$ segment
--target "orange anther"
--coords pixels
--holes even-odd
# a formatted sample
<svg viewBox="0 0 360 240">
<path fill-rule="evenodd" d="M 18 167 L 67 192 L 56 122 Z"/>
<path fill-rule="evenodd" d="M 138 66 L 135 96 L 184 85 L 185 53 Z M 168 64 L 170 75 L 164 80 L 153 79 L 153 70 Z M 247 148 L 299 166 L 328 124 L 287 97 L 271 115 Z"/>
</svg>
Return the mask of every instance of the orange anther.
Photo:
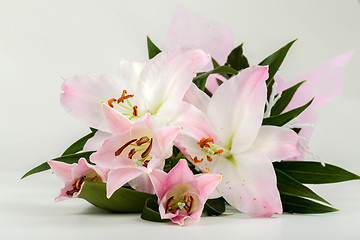
<svg viewBox="0 0 360 240">
<path fill-rule="evenodd" d="M 218 154 L 219 155 L 224 152 L 223 149 L 220 149 L 216 151 L 215 150 L 214 155 Z"/>
<path fill-rule="evenodd" d="M 131 159 L 132 159 L 132 158 L 135 154 L 136 152 L 134 148 L 133 149 L 132 148 L 128 154 L 128 158 Z"/>
<path fill-rule="evenodd" d="M 114 107 L 112 103 L 116 101 L 116 99 L 114 98 L 108 100 L 108 104 L 112 109 Z"/>
<path fill-rule="evenodd" d="M 133 114 L 134 116 L 138 116 L 138 109 L 137 111 L 138 107 L 135 105 L 133 108 Z"/>
<path fill-rule="evenodd" d="M 127 95 L 126 96 L 127 92 L 126 90 L 123 90 L 121 97 L 116 101 L 119 103 L 124 103 L 124 99 L 125 100 L 134 96 L 133 94 Z"/>
<path fill-rule="evenodd" d="M 212 160 L 212 158 L 211 157 L 207 155 L 206 158 L 207 156 L 207 161 L 211 162 Z"/>
<path fill-rule="evenodd" d="M 196 143 L 202 148 L 206 147 L 210 148 L 210 145 L 207 143 L 212 143 L 215 141 L 211 138 L 203 138 L 198 142 Z"/>
<path fill-rule="evenodd" d="M 203 173 L 206 174 L 210 172 L 210 169 L 209 168 L 205 168 L 207 171 Z"/>
<path fill-rule="evenodd" d="M 191 159 L 195 162 L 193 163 L 199 163 L 203 161 L 203 159 L 198 160 L 196 156 L 194 157 L 196 158 Z"/>
</svg>

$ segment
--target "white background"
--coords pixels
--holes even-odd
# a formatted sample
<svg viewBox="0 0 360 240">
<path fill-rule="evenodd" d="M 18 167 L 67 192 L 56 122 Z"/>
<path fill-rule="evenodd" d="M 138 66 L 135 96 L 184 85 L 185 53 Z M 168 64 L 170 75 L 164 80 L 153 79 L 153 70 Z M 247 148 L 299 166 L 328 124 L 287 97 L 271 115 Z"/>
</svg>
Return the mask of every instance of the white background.
<svg viewBox="0 0 360 240">
<path fill-rule="evenodd" d="M 359 140 L 360 126 L 360 74 L 358 70 L 360 66 L 360 1 L 333 1 L 327 0 L 307 1 L 142 1 L 38 1 L 0 0 L 0 78 L 1 82 L 0 153 L 0 239 L 53 239 L 69 237 L 93 238 L 109 236 L 126 237 L 169 238 L 202 237 L 211 238 L 230 237 L 248 239 L 257 238 L 284 239 L 335 238 L 360 236 L 359 224 L 360 182 L 355 182 L 313 187 L 324 197 L 342 211 L 337 213 L 321 215 L 284 215 L 269 219 L 250 219 L 244 213 L 215 218 L 203 217 L 198 225 L 188 222 L 189 226 L 182 228 L 168 224 L 158 224 L 141 221 L 138 215 L 114 215 L 93 208 L 81 200 L 76 200 L 55 204 L 53 198 L 63 184 L 48 172 L 20 181 L 20 177 L 28 170 L 40 163 L 60 155 L 67 146 L 88 132 L 88 128 L 67 114 L 60 105 L 59 96 L 62 79 L 76 74 L 99 73 L 116 74 L 120 58 L 139 60 L 147 58 L 146 39 L 147 34 L 160 46 L 163 42 L 173 13 L 180 4 L 208 19 L 229 25 L 233 30 L 235 44 L 245 43 L 245 53 L 252 64 L 256 63 L 291 40 L 298 38 L 280 71 L 282 78 L 294 79 L 306 73 L 332 57 L 353 49 L 357 49 L 346 70 L 344 88 L 338 98 L 319 109 L 320 117 L 310 147 L 326 162 L 335 164 L 360 174 Z"/>
</svg>

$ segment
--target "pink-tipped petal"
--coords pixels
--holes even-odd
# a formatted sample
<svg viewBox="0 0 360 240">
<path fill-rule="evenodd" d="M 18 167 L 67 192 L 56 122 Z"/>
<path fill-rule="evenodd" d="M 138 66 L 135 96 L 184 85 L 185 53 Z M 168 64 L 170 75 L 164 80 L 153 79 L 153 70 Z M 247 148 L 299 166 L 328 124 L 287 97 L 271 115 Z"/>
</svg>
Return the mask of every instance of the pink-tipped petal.
<svg viewBox="0 0 360 240">
<path fill-rule="evenodd" d="M 172 168 L 168 174 L 168 177 L 166 183 L 166 188 L 172 188 L 170 187 L 180 183 L 186 182 L 190 182 L 195 178 L 192 172 L 189 168 L 186 160 L 185 159 L 181 159 L 174 168 Z"/>
<path fill-rule="evenodd" d="M 170 121 L 172 125 L 180 126 L 182 129 L 181 133 L 187 134 L 195 138 L 212 137 L 216 142 L 217 136 L 214 130 L 213 130 L 204 113 L 192 105 L 186 102 L 182 102 L 174 118 Z"/>
<path fill-rule="evenodd" d="M 64 181 L 68 181 L 72 179 L 72 168 L 73 168 L 75 164 L 69 164 L 57 161 L 51 160 L 47 162 L 56 175 Z"/>
<path fill-rule="evenodd" d="M 95 171 L 94 165 L 90 165 L 85 158 L 80 158 L 77 165 L 76 166 L 72 168 L 72 178 L 75 179 L 92 171 Z"/>
<path fill-rule="evenodd" d="M 172 152 L 172 145 L 175 138 L 180 130 L 180 127 L 174 126 L 168 126 L 170 127 L 165 127 L 158 129 L 154 132 L 154 136 L 153 149 L 152 154 L 158 158 L 166 159 L 167 158 L 171 156 Z"/>
<path fill-rule="evenodd" d="M 221 180 L 222 179 L 221 175 L 209 174 L 204 174 L 197 176 L 198 184 L 198 186 L 200 190 L 200 194 L 199 198 L 203 201 L 205 202 L 214 190 Z"/>
<path fill-rule="evenodd" d="M 190 48 L 180 48 L 169 52 L 162 52 L 152 59 L 144 68 L 141 74 L 139 84 L 140 90 L 148 111 L 155 115 L 159 114 L 162 118 L 171 117 L 177 109 L 191 83 L 193 78 L 199 70 L 203 68 L 210 60 L 210 56 L 202 50 Z"/>
<path fill-rule="evenodd" d="M 136 168 L 119 168 L 117 169 L 113 169 L 109 171 L 107 183 L 106 185 L 107 189 L 107 197 L 110 198 L 115 191 L 124 185 L 124 184 L 137 177 L 144 172 L 143 170 Z"/>
<path fill-rule="evenodd" d="M 104 114 L 106 118 L 109 128 L 113 134 L 120 134 L 125 132 L 129 130 L 132 126 L 133 125 L 131 121 L 126 117 L 116 110 L 112 108 L 105 104 L 103 104 L 103 108 Z"/>
<path fill-rule="evenodd" d="M 237 151 L 243 151 L 250 147 L 254 141 L 262 123 L 263 116 L 266 97 L 266 86 L 265 81 L 268 77 L 268 66 L 252 66 L 240 72 L 240 73 L 221 85 L 211 98 L 207 113 L 209 121 L 217 133 L 219 138 L 218 143 L 222 146 L 230 148 L 232 144 L 237 147 Z"/>
<path fill-rule="evenodd" d="M 294 157 L 298 155 L 297 144 L 298 139 L 297 135 L 293 130 L 286 128 L 282 127 L 270 126 L 262 126 L 256 139 L 254 143 L 251 147 L 247 152 L 261 152 L 265 154 L 271 161 L 276 161 Z M 234 151 L 236 155 L 236 147 Z"/>
<path fill-rule="evenodd" d="M 105 119 L 102 107 L 102 103 L 107 101 L 112 98 L 117 98 L 126 87 L 118 78 L 106 76 L 75 76 L 68 79 L 63 83 L 62 88 L 63 92 L 60 98 L 62 106 L 72 115 L 82 121 L 89 126 L 106 132 L 110 132 Z"/>
<path fill-rule="evenodd" d="M 97 151 L 102 146 L 105 141 L 105 140 L 109 139 L 112 135 L 113 134 L 109 133 L 98 130 L 93 137 L 88 140 L 84 146 L 83 150 L 84 152 L 89 151 Z"/>
<path fill-rule="evenodd" d="M 277 188 L 276 177 L 271 161 L 265 156 L 261 154 L 242 154 L 234 157 L 232 161 L 225 159 L 222 161 L 218 161 L 218 164 L 214 167 L 213 172 L 219 172 L 223 177 L 217 188 L 220 193 L 228 203 L 240 211 L 248 214 L 253 217 L 269 217 L 275 213 L 282 214 L 282 206 L 280 196 Z M 236 165 L 232 162 L 236 161 Z"/>
<path fill-rule="evenodd" d="M 161 199 L 164 197 L 165 191 L 164 193 L 165 188 L 164 188 L 166 181 L 167 173 L 163 171 L 158 169 L 154 169 L 149 175 L 151 181 L 155 189 L 155 191 L 159 199 Z"/>
</svg>

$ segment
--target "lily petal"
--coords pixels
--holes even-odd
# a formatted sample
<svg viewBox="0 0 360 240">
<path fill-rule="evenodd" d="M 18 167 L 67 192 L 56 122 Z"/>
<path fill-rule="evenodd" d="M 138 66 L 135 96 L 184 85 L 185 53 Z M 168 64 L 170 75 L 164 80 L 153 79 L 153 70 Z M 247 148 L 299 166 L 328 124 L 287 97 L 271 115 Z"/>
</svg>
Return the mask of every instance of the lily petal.
<svg viewBox="0 0 360 240">
<path fill-rule="evenodd" d="M 214 191 L 216 187 L 219 183 L 221 181 L 222 177 L 221 175 L 207 174 L 202 174 L 198 176 L 197 175 L 198 184 L 199 190 L 200 188 L 200 193 L 199 198 L 203 201 L 205 202 L 210 194 Z"/>
<path fill-rule="evenodd" d="M 202 50 L 190 48 L 181 48 L 168 52 L 163 52 L 159 54 L 146 64 L 140 76 L 139 85 L 142 96 L 146 105 L 146 109 L 153 115 L 159 115 L 159 118 L 171 117 L 177 109 L 192 81 L 197 71 L 203 68 L 211 59 L 209 55 Z"/>
<path fill-rule="evenodd" d="M 222 161 L 217 161 L 217 163 L 211 172 L 215 172 L 219 171 L 223 178 L 217 188 L 220 193 L 228 203 L 239 210 L 248 214 L 253 217 L 267 217 L 277 213 L 282 214 L 282 206 L 280 196 L 277 188 L 276 177 L 271 161 L 266 156 L 259 154 L 241 153 L 243 154 L 235 156 L 232 161 L 225 159 Z"/>
<path fill-rule="evenodd" d="M 210 97 L 204 92 L 199 89 L 194 83 L 192 83 L 186 93 L 184 97 L 183 101 L 187 102 L 194 106 L 200 110 L 205 113 L 206 112 L 210 101 Z"/>
<path fill-rule="evenodd" d="M 166 181 L 167 173 L 161 170 L 157 169 L 153 169 L 151 173 L 149 175 L 151 181 L 155 189 L 155 191 L 159 199 L 161 199 L 164 197 L 165 191 L 164 192 L 165 188 L 164 188 Z"/>
<path fill-rule="evenodd" d="M 138 168 L 120 168 L 116 169 L 113 169 L 109 171 L 108 176 L 107 185 L 106 183 L 107 191 L 107 197 L 110 198 L 113 193 L 118 189 L 124 185 L 124 184 L 137 177 L 141 174 L 145 172 L 144 171 Z"/>
<path fill-rule="evenodd" d="M 121 113 L 105 104 L 103 104 L 103 108 L 104 114 L 106 118 L 109 128 L 113 134 L 119 134 L 123 133 L 131 128 L 133 124 L 132 123 L 129 119 L 121 114 Z"/>
<path fill-rule="evenodd" d="M 97 151 L 102 146 L 105 141 L 106 140 L 112 136 L 112 134 L 98 130 L 93 137 L 88 140 L 84 146 L 83 151 Z"/>
<path fill-rule="evenodd" d="M 262 123 L 263 116 L 266 97 L 266 88 L 265 81 L 268 77 L 268 66 L 252 66 L 240 72 L 240 73 L 221 85 L 216 91 L 210 101 L 207 114 L 209 121 L 218 134 L 218 143 L 222 146 L 226 147 L 230 150 L 231 144 L 237 147 L 237 151 L 243 151 L 250 147 L 254 141 Z"/>
<path fill-rule="evenodd" d="M 50 160 L 48 163 L 49 164 L 51 168 L 58 177 L 64 181 L 68 181 L 72 179 L 72 168 L 74 167 L 75 163 L 73 164 L 69 164 L 62 162 Z"/>
<path fill-rule="evenodd" d="M 155 190 L 151 181 L 148 174 L 144 173 L 142 174 L 141 174 L 137 177 L 129 181 L 129 185 L 137 191 L 144 192 L 151 194 L 155 194 Z"/>
</svg>

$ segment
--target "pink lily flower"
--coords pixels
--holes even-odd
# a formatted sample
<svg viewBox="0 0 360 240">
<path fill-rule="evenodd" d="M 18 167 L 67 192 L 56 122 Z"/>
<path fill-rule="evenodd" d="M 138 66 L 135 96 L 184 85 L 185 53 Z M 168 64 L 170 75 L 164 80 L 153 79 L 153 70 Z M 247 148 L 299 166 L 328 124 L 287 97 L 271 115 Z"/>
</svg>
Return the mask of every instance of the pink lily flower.
<svg viewBox="0 0 360 240">
<path fill-rule="evenodd" d="M 197 72 L 207 65 L 211 58 L 203 50 L 183 47 L 178 49 L 167 52 L 163 52 L 159 54 L 151 60 L 141 62 L 122 60 L 120 63 L 120 73 L 118 77 L 100 76 L 75 76 L 66 80 L 62 85 L 61 104 L 71 115 L 81 120 L 89 126 L 99 130 L 91 141 L 85 146 L 85 150 L 97 150 L 110 135 L 110 130 L 106 122 L 102 107 L 102 103 L 106 104 L 131 120 L 135 120 L 149 113 L 157 127 L 168 126 L 180 126 L 184 128 L 184 131 L 198 131 L 193 125 L 190 119 L 199 119 L 206 120 L 200 111 L 191 105 L 182 101 L 185 94 Z"/>
<path fill-rule="evenodd" d="M 207 136 L 200 139 L 183 134 L 178 137 L 175 144 L 198 169 L 204 172 L 219 174 L 223 176 L 223 180 L 217 187 L 219 194 L 225 198 L 227 202 L 237 209 L 255 217 L 270 216 L 276 213 L 282 214 L 282 206 L 276 182 L 276 178 L 272 163 L 274 161 L 296 156 L 298 152 L 296 147 L 297 137 L 295 132 L 287 128 L 271 126 L 262 126 L 267 91 L 265 81 L 268 77 L 268 66 L 254 66 L 244 70 L 221 85 L 211 98 L 199 90 L 191 88 L 193 96 L 188 100 L 204 112 L 217 135 L 217 139 Z M 192 102 L 195 98 L 197 102 Z"/>
<path fill-rule="evenodd" d="M 101 182 L 106 183 L 106 178 L 107 170 L 98 167 L 93 165 L 91 165 L 87 162 L 85 158 L 80 158 L 78 163 L 70 164 L 52 160 L 48 162 L 48 163 L 55 174 L 65 182 L 65 186 L 61 190 L 60 195 L 54 199 L 57 201 L 64 200 L 70 198 L 75 198 L 81 193 L 83 185 L 85 181 L 97 182 Z"/>
<path fill-rule="evenodd" d="M 183 226 L 185 218 L 190 218 L 195 221 L 199 221 L 205 202 L 210 194 L 220 182 L 222 176 L 218 175 L 208 174 L 194 175 L 189 168 L 186 159 L 181 159 L 177 164 L 168 174 L 160 170 L 156 169 L 149 175 L 152 182 L 153 182 L 158 199 L 159 207 L 159 211 L 162 219 L 171 219 L 173 222 Z"/>
<path fill-rule="evenodd" d="M 111 131 L 113 135 L 105 141 L 101 148 L 95 153 L 90 156 L 91 161 L 95 163 L 98 167 L 109 169 L 107 180 L 107 196 L 109 199 L 114 192 L 128 182 L 135 190 L 150 193 L 154 193 L 154 189 L 148 176 L 148 173 L 157 168 L 162 168 L 164 165 L 164 160 L 172 155 L 172 143 L 181 127 L 172 126 L 168 127 L 156 128 L 153 123 L 149 113 L 133 122 L 117 111 L 105 104 L 103 104 L 104 113 Z"/>
</svg>

